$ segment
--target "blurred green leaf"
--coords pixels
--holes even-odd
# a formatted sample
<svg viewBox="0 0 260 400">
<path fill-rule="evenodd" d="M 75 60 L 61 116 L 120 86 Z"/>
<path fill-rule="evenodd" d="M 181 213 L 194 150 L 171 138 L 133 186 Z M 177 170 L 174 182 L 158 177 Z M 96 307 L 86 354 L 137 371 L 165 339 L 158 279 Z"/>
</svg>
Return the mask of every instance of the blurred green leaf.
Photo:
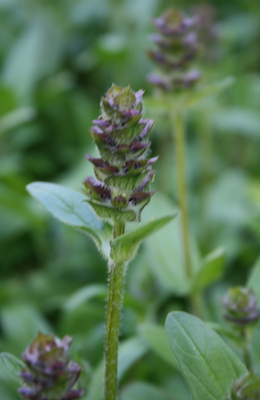
<svg viewBox="0 0 260 400">
<path fill-rule="evenodd" d="M 176 211 L 174 214 L 165 216 L 149 222 L 136 229 L 121 236 L 111 241 L 111 258 L 119 263 L 124 262 L 129 262 L 135 255 L 138 248 L 142 241 L 167 224 L 178 215 Z"/>
<path fill-rule="evenodd" d="M 31 304 L 23 303 L 9 304 L 1 308 L 1 322 L 2 330 L 6 339 L 13 347 L 14 351 L 19 353 L 23 351 L 28 344 L 32 341 L 37 334 L 39 330 L 46 334 L 51 333 L 51 329 L 49 324 L 35 307 Z"/>
<path fill-rule="evenodd" d="M 172 223 L 165 226 L 163 230 L 157 232 L 146 240 L 144 245 L 145 247 L 146 257 L 148 258 L 148 262 L 160 284 L 163 286 L 164 290 L 181 294 L 187 293 L 189 286 L 185 275 L 180 230 L 180 219 L 178 216 Z M 154 216 L 163 212 L 168 213 L 172 212 L 174 206 L 170 200 L 161 193 L 157 192 L 153 199 L 143 213 L 143 220 L 154 218 Z"/>
<path fill-rule="evenodd" d="M 258 111 L 251 110 L 243 108 L 226 108 L 220 111 L 215 110 L 212 122 L 213 126 L 217 131 L 225 133 L 233 133 L 237 135 L 242 135 L 248 137 L 260 139 L 260 119 Z"/>
<path fill-rule="evenodd" d="M 260 256 L 252 268 L 251 272 L 246 285 L 247 287 L 252 289 L 257 298 L 259 304 L 260 306 Z"/>
<path fill-rule="evenodd" d="M 28 108 L 23 108 L 12 111 L 5 115 L 0 118 L 0 134 L 4 133 L 9 130 L 16 128 L 25 123 L 29 122 L 35 117 L 36 113 L 36 111 L 32 108 L 26 107 Z"/>
<path fill-rule="evenodd" d="M 172 354 L 171 349 L 168 342 L 164 327 L 162 326 L 151 324 L 141 324 L 139 328 L 141 336 L 146 340 L 153 351 L 160 357 L 165 361 L 175 368 L 178 368 L 177 360 L 176 360 L 174 355 Z"/>
<path fill-rule="evenodd" d="M 56 184 L 41 182 L 35 182 L 28 185 L 27 189 L 31 195 L 41 202 L 53 216 L 62 222 L 71 226 L 89 235 L 94 241 L 96 245 L 105 258 L 109 258 L 110 249 L 109 244 L 109 240 L 112 236 L 112 226 L 108 223 L 102 223 L 94 213 L 90 206 L 86 202 L 86 196 L 75 191 Z"/>
<path fill-rule="evenodd" d="M 20 372 L 25 368 L 25 364 L 19 359 L 13 355 L 5 352 L 1 353 L 0 354 L 0 360 L 3 365 L 8 373 L 9 377 L 10 377 L 20 384 L 24 383 L 23 382 L 19 375 Z"/>
<path fill-rule="evenodd" d="M 127 387 L 123 392 L 121 395 L 121 400 L 155 400 L 174 400 L 175 397 L 173 397 L 169 394 L 157 387 L 153 385 L 145 383 L 140 382 L 136 382 L 129 385 Z"/>
<path fill-rule="evenodd" d="M 207 97 L 218 93 L 234 84 L 235 80 L 233 77 L 227 77 L 221 81 L 213 83 L 207 86 L 203 87 L 198 87 L 188 93 L 184 98 L 184 108 L 192 107 L 201 101 L 207 98 Z"/>
<path fill-rule="evenodd" d="M 68 299 L 64 305 L 64 308 L 71 311 L 72 310 L 92 299 L 97 297 L 102 299 L 106 298 L 108 294 L 108 290 L 107 286 L 103 285 L 89 285 L 87 286 L 82 288 L 77 291 L 71 296 Z"/>
<path fill-rule="evenodd" d="M 219 279 L 220 279 L 224 271 L 224 262 L 225 252 L 223 248 L 219 248 L 214 251 L 208 255 L 202 260 L 202 264 L 200 269 L 196 275 L 193 282 L 191 290 L 196 293 L 202 290 Z"/>
<path fill-rule="evenodd" d="M 55 26 L 49 18 L 47 19 L 46 14 L 42 14 L 41 16 L 35 15 L 31 22 L 26 28 L 23 34 L 18 36 L 17 40 L 9 50 L 9 52 L 4 64 L 2 76 L 5 82 L 7 82 L 13 89 L 22 104 L 23 103 L 27 102 L 31 97 L 35 84 L 47 74 L 52 72 L 59 53 L 57 46 L 59 40 L 57 31 Z"/>
<path fill-rule="evenodd" d="M 246 374 L 247 370 L 245 366 L 238 358 L 228 345 L 212 330 L 196 317 L 183 312 L 172 312 L 167 316 L 166 325 L 166 331 L 172 350 L 178 361 L 179 367 L 191 391 L 193 400 L 199 400 L 203 399 L 212 400 L 225 400 L 228 392 L 234 380 Z"/>
</svg>

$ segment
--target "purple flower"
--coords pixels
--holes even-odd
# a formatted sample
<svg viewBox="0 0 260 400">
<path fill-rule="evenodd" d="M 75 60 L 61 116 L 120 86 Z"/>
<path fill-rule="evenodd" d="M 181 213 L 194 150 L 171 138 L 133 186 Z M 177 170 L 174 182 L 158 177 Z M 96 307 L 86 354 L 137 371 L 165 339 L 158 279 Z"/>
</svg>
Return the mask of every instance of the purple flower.
<svg viewBox="0 0 260 400">
<path fill-rule="evenodd" d="M 95 158 L 87 154 L 87 158 L 94 166 L 95 179 L 88 176 L 84 181 L 85 191 L 89 198 L 89 202 L 97 214 L 102 218 L 110 218 L 126 222 L 140 219 L 141 211 L 149 201 L 154 192 L 149 192 L 149 185 L 153 181 L 155 173 L 152 169 L 152 165 L 158 158 L 146 159 L 147 151 L 150 146 L 149 135 L 155 123 L 151 120 L 142 118 L 143 110 L 143 103 L 142 99 L 144 91 L 140 90 L 135 93 L 129 87 L 122 88 L 113 84 L 106 96 L 101 99 L 101 116 L 93 121 L 94 125 L 90 131 L 101 157 Z"/>
</svg>

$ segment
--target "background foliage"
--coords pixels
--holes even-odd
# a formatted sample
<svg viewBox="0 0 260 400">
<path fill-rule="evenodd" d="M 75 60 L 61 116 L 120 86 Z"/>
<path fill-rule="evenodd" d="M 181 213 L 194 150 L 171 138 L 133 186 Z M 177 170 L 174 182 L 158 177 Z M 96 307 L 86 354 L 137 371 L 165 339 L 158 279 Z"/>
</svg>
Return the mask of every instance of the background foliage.
<svg viewBox="0 0 260 400">
<path fill-rule="evenodd" d="M 85 152 L 95 154 L 89 131 L 91 120 L 99 115 L 99 100 L 113 82 L 123 86 L 130 84 L 134 91 L 144 87 L 147 98 L 153 93 L 144 76 L 154 68 L 146 56 L 146 49 L 150 47 L 148 34 L 154 30 L 150 20 L 173 2 L 156 0 L 23 0 L 0 0 L 0 237 L 0 351 L 7 351 L 19 356 L 40 328 L 45 333 L 53 331 L 60 336 L 67 334 L 74 336 L 74 353 L 90 363 L 88 367 L 92 372 L 87 400 L 102 400 L 102 361 L 107 272 L 106 267 L 90 239 L 52 219 L 26 192 L 25 186 L 32 181 L 50 181 L 81 191 L 83 180 L 93 169 L 85 159 Z M 222 280 L 210 286 L 204 293 L 206 301 L 205 316 L 214 323 L 222 321 L 219 299 L 229 285 L 244 284 L 252 266 L 259 256 L 260 240 L 260 171 L 259 156 L 260 122 L 259 112 L 260 82 L 260 6 L 258 2 L 243 0 L 236 1 L 213 0 L 218 40 L 210 44 L 213 58 L 200 63 L 205 84 L 232 75 L 236 83 L 218 95 L 208 98 L 186 116 L 188 132 L 187 167 L 189 186 L 192 229 L 197 241 L 194 245 L 194 259 L 201 260 L 220 245 L 226 253 L 225 263 L 219 269 Z M 166 315 L 171 310 L 187 310 L 186 287 L 184 282 L 177 220 L 144 244 L 128 269 L 121 334 L 120 377 L 122 384 L 121 399 L 188 399 L 189 395 L 176 367 L 176 362 L 170 354 L 163 327 Z M 152 153 L 160 155 L 155 183 L 158 192 L 145 211 L 144 221 L 172 210 L 177 197 L 169 121 L 147 100 L 146 114 L 155 120 Z M 0 374 L 0 393 L 5 400 L 18 400 L 15 386 L 2 368 Z M 200 3 L 186 0 L 173 3 L 192 13 Z M 260 356 L 255 353 L 255 369 L 260 368 Z"/>
</svg>

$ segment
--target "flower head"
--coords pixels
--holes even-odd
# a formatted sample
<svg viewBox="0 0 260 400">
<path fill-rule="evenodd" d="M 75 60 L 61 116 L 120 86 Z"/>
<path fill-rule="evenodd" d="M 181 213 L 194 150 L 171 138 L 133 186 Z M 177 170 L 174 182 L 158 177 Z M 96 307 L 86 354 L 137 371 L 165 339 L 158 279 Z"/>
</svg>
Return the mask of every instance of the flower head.
<svg viewBox="0 0 260 400">
<path fill-rule="evenodd" d="M 26 366 L 24 370 L 20 374 L 26 385 L 19 389 L 19 393 L 26 399 L 33 400 L 78 400 L 83 394 L 83 389 L 72 389 L 79 378 L 81 371 L 81 367 L 75 362 L 70 360 L 70 346 L 72 339 L 67 335 L 61 340 L 52 335 L 46 335 L 39 333 L 37 337 L 25 351 L 22 356 Z"/>
<path fill-rule="evenodd" d="M 154 124 L 152 120 L 142 118 L 143 108 L 142 98 L 143 90 L 133 92 L 130 87 L 122 88 L 113 84 L 106 96 L 101 98 L 101 114 L 99 118 L 93 121 L 94 125 L 90 132 L 96 144 L 100 157 L 95 158 L 87 154 L 87 158 L 93 165 L 96 179 L 88 176 L 84 182 L 85 189 L 89 198 L 89 202 L 97 214 L 102 218 L 111 218 L 116 221 L 121 222 L 140 220 L 141 211 L 149 201 L 154 192 L 149 191 L 149 185 L 153 181 L 155 173 L 152 169 L 152 165 L 156 162 L 158 157 L 147 159 L 146 155 L 150 145 L 149 136 Z"/>
<path fill-rule="evenodd" d="M 260 317 L 260 311 L 257 305 L 257 300 L 251 289 L 246 288 L 242 287 L 234 287 L 229 289 L 228 293 L 222 298 L 222 305 L 224 309 L 224 318 L 236 325 L 241 326 L 257 321 Z"/>
<path fill-rule="evenodd" d="M 176 9 L 172 8 L 165 11 L 162 16 L 154 20 L 154 24 L 159 33 L 151 35 L 151 40 L 155 45 L 157 49 L 148 51 L 149 57 L 154 61 L 158 68 L 157 72 L 148 75 L 148 81 L 155 85 L 165 90 L 178 90 L 191 88 L 197 82 L 200 77 L 200 72 L 191 68 L 192 65 L 198 54 L 200 47 L 197 38 L 196 28 L 199 20 L 195 17 L 190 18 L 185 16 L 184 14 Z"/>
</svg>

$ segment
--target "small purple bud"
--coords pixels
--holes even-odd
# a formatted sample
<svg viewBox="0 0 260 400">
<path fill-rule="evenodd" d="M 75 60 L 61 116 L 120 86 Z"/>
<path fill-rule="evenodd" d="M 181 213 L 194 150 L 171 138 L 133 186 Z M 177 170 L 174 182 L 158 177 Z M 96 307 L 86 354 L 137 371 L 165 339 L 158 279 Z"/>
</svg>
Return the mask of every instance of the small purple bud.
<svg viewBox="0 0 260 400">
<path fill-rule="evenodd" d="M 39 333 L 37 337 L 25 351 L 22 356 L 23 360 L 25 361 L 26 367 L 20 374 L 27 386 L 20 388 L 19 392 L 26 400 L 45 400 L 54 399 L 61 400 L 78 399 L 84 394 L 81 389 L 71 390 L 78 380 L 81 372 L 81 367 L 73 361 L 70 361 L 70 353 L 71 337 L 65 336 L 62 340 L 52 335 L 46 335 Z"/>
</svg>

